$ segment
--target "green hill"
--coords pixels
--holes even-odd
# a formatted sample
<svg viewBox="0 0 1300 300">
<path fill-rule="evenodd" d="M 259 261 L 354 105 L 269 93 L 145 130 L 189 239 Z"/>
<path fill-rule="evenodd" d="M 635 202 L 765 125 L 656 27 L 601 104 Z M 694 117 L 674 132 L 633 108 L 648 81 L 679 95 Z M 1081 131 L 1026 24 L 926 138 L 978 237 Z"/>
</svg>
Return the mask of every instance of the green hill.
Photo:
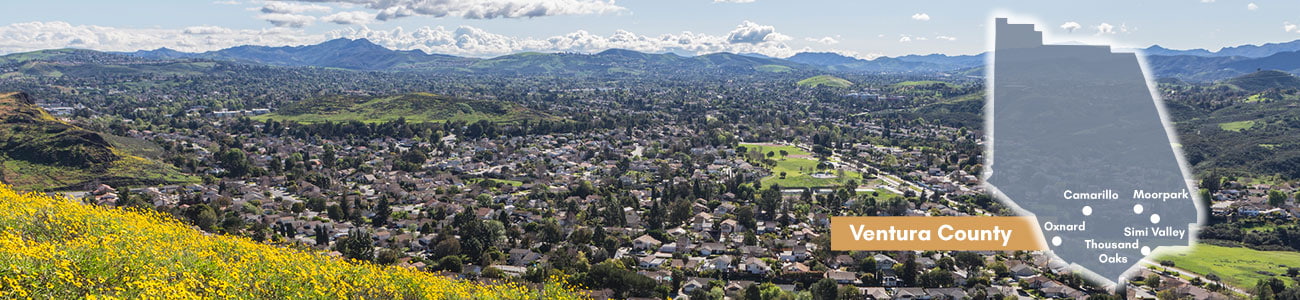
<svg viewBox="0 0 1300 300">
<path fill-rule="evenodd" d="M 413 122 L 438 122 L 455 121 L 474 122 L 485 120 L 501 123 L 508 123 L 526 120 L 535 120 L 551 118 L 545 114 L 514 103 L 492 100 L 465 99 L 427 93 L 412 93 L 393 96 L 374 97 L 340 96 L 323 97 L 304 100 L 282 107 L 274 113 L 254 118 L 260 120 L 271 119 L 293 121 L 304 123 L 353 121 L 372 122 L 394 121 L 400 118 Z"/>
<path fill-rule="evenodd" d="M 0 180 L 22 190 L 38 190 L 83 188 L 94 181 L 118 185 L 175 183 L 197 181 L 194 177 L 182 174 L 175 167 L 135 155 L 120 149 L 102 135 L 58 120 L 36 105 L 33 99 L 25 93 L 6 93 L 0 95 L 0 147 Z M 147 141 L 116 138 L 119 142 L 128 140 L 136 144 L 147 144 Z"/>
<path fill-rule="evenodd" d="M 1226 83 L 1247 91 L 1260 91 L 1272 89 L 1300 88 L 1300 78 L 1285 72 L 1272 70 L 1264 70 L 1240 76 L 1227 80 Z"/>
<path fill-rule="evenodd" d="M 798 81 L 796 85 L 803 87 L 813 87 L 824 86 L 840 88 L 846 88 L 851 86 L 854 84 L 847 80 L 829 75 L 819 75 Z"/>
</svg>

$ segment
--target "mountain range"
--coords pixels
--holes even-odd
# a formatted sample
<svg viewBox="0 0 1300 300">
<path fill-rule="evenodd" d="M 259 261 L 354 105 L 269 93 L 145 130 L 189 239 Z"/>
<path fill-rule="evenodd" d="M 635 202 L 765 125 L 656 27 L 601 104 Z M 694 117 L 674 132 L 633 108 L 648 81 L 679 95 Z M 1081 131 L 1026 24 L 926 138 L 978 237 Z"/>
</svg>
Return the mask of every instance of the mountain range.
<svg viewBox="0 0 1300 300">
<path fill-rule="evenodd" d="M 816 72 L 885 73 L 937 73 L 981 75 L 985 54 L 948 56 L 939 54 L 882 57 L 868 60 L 827 52 L 803 52 L 782 59 L 751 53 L 738 54 L 718 53 L 695 56 L 685 56 L 672 53 L 646 53 L 629 50 L 613 49 L 593 54 L 525 52 L 490 58 L 477 58 L 425 53 L 417 50 L 392 50 L 363 39 L 336 39 L 313 45 L 276 47 L 248 45 L 200 53 L 187 53 L 164 48 L 154 50 L 119 53 L 139 58 L 152 59 L 194 59 L 236 61 L 285 66 L 306 66 L 373 71 L 417 71 L 522 74 L 582 75 L 605 74 L 639 75 L 649 73 L 669 74 L 700 73 L 724 74 L 802 71 Z M 1300 40 L 1290 42 L 1228 47 L 1215 51 L 1202 49 L 1174 50 L 1155 45 L 1141 50 L 1146 54 L 1150 71 L 1158 78 L 1174 78 L 1187 81 L 1217 81 L 1262 70 L 1279 70 L 1291 73 L 1300 73 Z"/>
</svg>

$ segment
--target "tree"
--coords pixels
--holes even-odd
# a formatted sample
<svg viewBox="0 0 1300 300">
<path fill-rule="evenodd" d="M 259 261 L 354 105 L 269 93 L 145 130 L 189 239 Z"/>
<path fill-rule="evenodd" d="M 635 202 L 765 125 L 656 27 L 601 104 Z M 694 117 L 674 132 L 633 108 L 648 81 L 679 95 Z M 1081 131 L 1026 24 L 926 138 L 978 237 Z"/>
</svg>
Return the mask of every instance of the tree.
<svg viewBox="0 0 1300 300">
<path fill-rule="evenodd" d="M 213 226 L 217 223 L 218 219 L 214 209 L 206 204 L 198 204 L 188 208 L 186 214 L 186 215 L 194 225 L 205 231 L 209 231 L 213 230 Z"/>
<path fill-rule="evenodd" d="M 1287 198 L 1286 194 L 1281 191 L 1277 190 L 1270 190 L 1268 193 L 1268 202 L 1270 206 L 1277 207 L 1281 207 L 1285 202 Z"/>
<path fill-rule="evenodd" d="M 404 256 L 403 253 L 397 250 L 386 248 L 382 248 L 377 254 L 375 261 L 376 263 L 384 265 L 391 265 L 395 263 Z"/>
<path fill-rule="evenodd" d="M 1153 275 L 1149 275 L 1144 281 L 1144 284 L 1154 289 L 1158 289 L 1160 287 L 1162 280 L 1160 276 L 1156 274 L 1151 274 Z"/>
<path fill-rule="evenodd" d="M 918 266 L 911 254 L 904 257 L 904 261 L 900 266 L 896 266 L 899 279 L 904 284 L 910 286 L 916 286 L 917 280 Z"/>
<path fill-rule="evenodd" d="M 867 256 L 859 261 L 858 273 L 875 273 L 877 270 L 877 263 L 874 256 Z"/>
<path fill-rule="evenodd" d="M 754 217 L 754 214 L 752 206 L 739 206 L 734 212 L 737 222 L 741 225 L 748 229 L 752 229 L 755 228 L 756 221 Z"/>
<path fill-rule="evenodd" d="M 389 218 L 392 213 L 392 208 L 391 210 L 390 204 L 386 197 L 380 199 L 375 212 L 375 216 L 372 220 L 373 225 L 377 227 L 381 227 L 387 224 Z"/>
<path fill-rule="evenodd" d="M 747 300 L 761 300 L 761 291 L 759 288 L 759 284 L 754 283 L 750 285 L 745 289 L 743 294 L 742 299 Z"/>
<path fill-rule="evenodd" d="M 984 267 L 985 260 L 977 253 L 966 251 L 958 252 L 955 256 L 957 266 L 966 270 L 970 274 L 974 274 L 977 269 Z"/>
<path fill-rule="evenodd" d="M 1200 186 L 1205 189 L 1207 189 L 1210 193 L 1214 193 L 1220 190 L 1221 187 L 1222 177 L 1215 173 L 1211 173 L 1211 174 L 1202 179 Z"/>
<path fill-rule="evenodd" d="M 219 165 L 226 170 L 228 176 L 233 177 L 241 177 L 248 174 L 251 169 L 251 165 L 248 160 L 246 155 L 242 150 L 233 148 L 221 152 L 215 157 Z"/>
<path fill-rule="evenodd" d="M 777 214 L 777 210 L 780 205 L 781 198 L 781 194 L 777 185 L 773 184 L 773 185 L 762 191 L 758 202 L 759 208 L 764 211 L 769 220 L 773 219 Z"/>
<path fill-rule="evenodd" d="M 862 298 L 862 294 L 860 290 L 856 287 L 852 286 L 842 286 L 839 291 L 839 299 L 858 299 Z"/>
<path fill-rule="evenodd" d="M 954 280 L 950 271 L 942 269 L 936 269 L 925 273 L 920 276 L 920 286 L 930 288 L 937 288 L 952 287 L 954 284 Z"/>
<path fill-rule="evenodd" d="M 374 252 L 373 241 L 369 232 L 355 228 L 349 232 L 348 236 L 336 242 L 335 250 L 341 253 L 344 258 L 365 261 L 372 261 L 374 258 Z"/>
<path fill-rule="evenodd" d="M 838 285 L 835 281 L 829 278 L 823 278 L 812 285 L 810 289 L 809 289 L 812 295 L 812 299 L 817 300 L 832 300 L 837 299 L 839 290 Z"/>
<path fill-rule="evenodd" d="M 330 240 L 330 234 L 327 229 L 323 226 L 319 225 L 315 227 L 315 239 L 317 245 L 328 245 Z"/>
<path fill-rule="evenodd" d="M 459 273 L 462 271 L 463 265 L 462 261 L 459 256 L 448 256 L 440 259 L 436 265 L 437 270 Z"/>
</svg>

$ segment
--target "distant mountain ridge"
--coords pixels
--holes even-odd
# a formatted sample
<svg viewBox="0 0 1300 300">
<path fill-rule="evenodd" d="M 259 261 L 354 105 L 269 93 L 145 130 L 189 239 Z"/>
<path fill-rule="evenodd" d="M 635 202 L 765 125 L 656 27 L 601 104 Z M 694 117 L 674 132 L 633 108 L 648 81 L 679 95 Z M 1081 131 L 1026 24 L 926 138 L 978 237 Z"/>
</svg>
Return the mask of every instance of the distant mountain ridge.
<svg viewBox="0 0 1300 300">
<path fill-rule="evenodd" d="M 363 39 L 335 39 L 313 45 L 273 47 L 245 45 L 214 51 L 199 53 L 188 53 L 162 48 L 156 50 L 131 52 L 126 54 L 138 57 L 163 59 L 180 58 L 198 58 L 220 60 L 233 60 L 287 66 L 309 66 L 364 70 L 382 70 L 411 65 L 467 65 L 475 59 L 439 54 L 429 54 L 416 50 L 392 50 Z"/>
<path fill-rule="evenodd" d="M 1211 51 L 1204 49 L 1197 49 L 1177 50 L 1165 48 L 1159 45 L 1155 45 L 1142 49 L 1145 54 L 1150 55 L 1172 56 L 1185 55 L 1215 57 L 1228 57 L 1235 56 L 1251 58 L 1257 58 L 1270 56 L 1279 53 L 1300 51 L 1300 40 L 1280 43 L 1267 43 L 1260 45 L 1249 44 L 1229 47 L 1225 47 L 1217 51 Z"/>
<path fill-rule="evenodd" d="M 313 45 L 276 47 L 247 45 L 200 53 L 188 53 L 165 48 L 153 50 L 121 53 L 133 58 L 162 60 L 187 59 L 233 61 L 282 66 L 304 66 L 369 71 L 413 71 L 521 75 L 551 75 L 555 76 L 596 75 L 626 76 L 696 74 L 731 75 L 795 72 L 900 73 L 942 73 L 957 76 L 980 76 L 986 54 L 952 56 L 940 54 L 883 57 L 867 60 L 829 52 L 802 52 L 786 58 L 775 58 L 753 53 L 716 53 L 696 56 L 671 53 L 645 53 L 631 50 L 611 49 L 592 54 L 523 52 L 490 58 L 476 58 L 426 53 L 416 50 L 392 50 L 364 39 L 336 39 Z M 1292 73 L 1300 73 L 1300 40 L 1289 42 L 1227 47 L 1214 52 L 1202 49 L 1176 50 L 1156 45 L 1143 49 L 1151 72 L 1157 77 L 1202 82 L 1223 80 L 1260 70 L 1275 69 Z M 45 57 L 34 53 L 70 50 L 45 50 L 0 56 L 0 63 L 25 61 Z M 28 68 L 29 73 L 58 73 L 54 71 Z M 95 61 L 103 61 L 106 54 L 99 54 Z M 62 66 L 40 67 L 58 69 Z M 88 53 L 78 57 L 92 57 Z"/>
</svg>

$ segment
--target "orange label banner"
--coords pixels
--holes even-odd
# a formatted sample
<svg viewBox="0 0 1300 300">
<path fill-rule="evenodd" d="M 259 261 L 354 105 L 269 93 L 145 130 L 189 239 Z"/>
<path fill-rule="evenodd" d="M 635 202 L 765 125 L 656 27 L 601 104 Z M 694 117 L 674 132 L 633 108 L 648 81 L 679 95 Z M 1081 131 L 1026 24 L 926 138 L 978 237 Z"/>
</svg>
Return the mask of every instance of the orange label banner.
<svg viewBox="0 0 1300 300">
<path fill-rule="evenodd" d="M 999 250 L 1047 250 L 1046 245 L 1038 228 L 1036 219 L 1032 217 L 986 217 L 976 216 L 910 217 L 889 216 L 885 217 L 831 217 L 831 249 L 836 251 L 855 250 Z"/>
</svg>

